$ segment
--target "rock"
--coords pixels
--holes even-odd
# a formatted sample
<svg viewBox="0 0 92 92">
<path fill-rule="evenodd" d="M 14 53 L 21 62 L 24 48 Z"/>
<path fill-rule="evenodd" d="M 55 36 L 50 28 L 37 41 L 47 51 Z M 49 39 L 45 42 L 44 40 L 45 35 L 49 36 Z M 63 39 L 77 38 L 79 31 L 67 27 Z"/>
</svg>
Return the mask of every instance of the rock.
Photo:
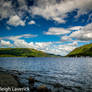
<svg viewBox="0 0 92 92">
<path fill-rule="evenodd" d="M 36 88 L 34 84 L 36 84 L 34 83 L 38 81 L 31 77 L 27 80 L 29 80 L 29 84 L 30 92 L 51 92 L 51 90 L 49 89 L 44 85 L 37 87 Z"/>
<path fill-rule="evenodd" d="M 49 90 L 45 85 L 41 85 L 43 86 L 39 86 L 37 89 L 37 92 L 51 92 L 51 90 Z"/>
<path fill-rule="evenodd" d="M 71 90 L 72 91 L 73 90 L 71 86 L 64 86 L 64 89 L 67 90 Z"/>
<path fill-rule="evenodd" d="M 34 86 L 35 83 L 35 79 L 31 77 L 27 80 L 29 81 L 29 86 L 30 92 L 34 92 L 36 89 Z"/>
<path fill-rule="evenodd" d="M 82 90 L 82 87 L 78 86 L 74 87 L 81 90 Z"/>
<path fill-rule="evenodd" d="M 18 80 L 16 80 L 15 76 L 12 75 L 4 71 L 0 71 L 0 86 L 3 87 L 19 87 L 20 85 Z"/>
<path fill-rule="evenodd" d="M 34 85 L 35 81 L 35 79 L 31 77 L 27 80 L 29 80 L 29 85 Z"/>
<path fill-rule="evenodd" d="M 54 87 L 55 88 L 59 88 L 64 86 L 58 83 L 57 83 L 53 85 Z"/>
</svg>

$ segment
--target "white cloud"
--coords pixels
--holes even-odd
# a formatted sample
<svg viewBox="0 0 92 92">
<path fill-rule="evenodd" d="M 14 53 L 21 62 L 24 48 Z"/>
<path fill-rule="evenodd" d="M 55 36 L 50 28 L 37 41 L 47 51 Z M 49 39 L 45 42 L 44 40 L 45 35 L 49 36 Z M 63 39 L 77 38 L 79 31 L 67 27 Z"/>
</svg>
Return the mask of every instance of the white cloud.
<svg viewBox="0 0 92 92">
<path fill-rule="evenodd" d="M 13 2 L 9 1 L 0 0 L 0 18 L 1 20 L 5 18 L 9 18 L 12 14 L 12 17 L 15 13 L 14 9 L 13 8 L 12 3 Z"/>
<path fill-rule="evenodd" d="M 22 38 L 30 38 L 37 37 L 37 35 L 28 34 L 25 34 L 17 36 L 12 36 L 8 37 L 8 39 L 13 40 L 19 39 Z"/>
<path fill-rule="evenodd" d="M 92 23 L 89 24 L 85 26 L 81 29 L 77 31 L 73 32 L 72 33 L 69 37 L 78 39 L 79 40 L 84 40 L 85 41 L 92 40 Z"/>
<path fill-rule="evenodd" d="M 74 41 L 68 45 L 77 46 L 78 44 L 78 42 L 77 41 Z"/>
<path fill-rule="evenodd" d="M 34 0 L 34 5 L 29 7 L 27 3 L 28 3 L 28 0 L 17 0 L 17 3 L 15 0 L 14 2 L 11 0 L 5 1 L 7 0 L 0 0 L 0 20 L 4 19 L 5 18 L 9 18 L 15 15 L 17 15 L 21 17 L 22 18 L 24 17 L 26 12 L 30 13 L 30 15 L 38 15 L 42 16 L 47 19 L 51 19 L 58 22 L 59 23 L 63 23 L 67 22 L 63 19 L 66 17 L 67 17 L 67 13 L 72 11 L 76 9 L 78 9 L 78 13 L 76 17 L 78 17 L 83 14 L 88 13 L 91 9 L 92 11 L 92 0 Z M 18 6 L 16 8 L 16 4 L 20 6 Z"/>
<path fill-rule="evenodd" d="M 90 40 L 92 40 L 92 23 L 89 24 L 85 26 L 80 27 L 82 26 L 77 27 L 79 26 L 77 26 L 69 28 L 71 30 L 75 30 L 77 31 L 73 31 L 69 36 L 63 36 L 61 37 L 61 41 L 73 41 L 73 39 L 74 37 L 74 40 L 79 41 L 85 42 L 86 40 L 86 42 Z"/>
<path fill-rule="evenodd" d="M 65 56 L 63 55 L 66 55 L 77 47 L 78 43 L 77 42 L 74 42 L 66 44 L 55 46 L 54 50 L 55 49 L 57 54 Z M 54 53 L 55 53 L 55 52 L 54 51 Z"/>
<path fill-rule="evenodd" d="M 37 48 L 38 49 L 42 50 L 48 47 L 53 43 L 51 42 L 37 42 L 34 44 Z"/>
<path fill-rule="evenodd" d="M 73 10 L 78 9 L 78 15 L 76 16 L 79 16 L 83 14 L 85 14 L 85 12 L 89 12 L 87 11 L 92 10 L 92 0 L 80 0 L 82 1 L 78 0 L 65 0 L 63 1 L 61 0 L 61 2 L 57 3 L 57 0 L 37 0 L 36 2 L 37 6 L 33 6 L 32 9 L 33 16 L 34 15 L 40 15 L 47 19 L 52 19 L 58 22 L 58 21 L 63 20 L 63 23 L 65 21 L 64 18 L 68 15 L 66 13 L 73 11 Z"/>
<path fill-rule="evenodd" d="M 56 17 L 54 18 L 53 19 L 53 20 L 59 23 L 65 23 L 66 21 L 62 18 Z"/>
<path fill-rule="evenodd" d="M 16 1 L 16 0 L 0 0 L 0 20 L 1 20 L 5 18 L 9 18 L 15 15 L 17 15 L 23 17 L 24 15 L 25 10 L 27 13 L 28 11 L 26 0 L 17 0 L 17 3 Z M 15 5 L 17 4 L 18 6 Z"/>
<path fill-rule="evenodd" d="M 6 22 L 10 25 L 17 26 L 21 25 L 19 26 L 25 26 L 25 22 L 22 20 L 21 19 L 18 15 L 14 15 L 16 16 L 11 16 L 8 22 Z"/>
<path fill-rule="evenodd" d="M 1 40 L 0 43 L 1 47 L 12 47 L 13 46 L 10 42 L 10 41 Z"/>
<path fill-rule="evenodd" d="M 19 48 L 31 48 L 36 49 L 41 51 L 48 52 L 47 50 L 49 49 L 51 44 L 53 43 L 51 42 L 29 42 L 29 43 L 24 40 L 23 40 L 18 39 L 14 40 L 14 47 Z M 52 52 L 48 51 L 50 52 L 48 53 L 54 53 Z"/>
<path fill-rule="evenodd" d="M 14 47 L 17 48 L 29 48 L 29 44 L 23 40 L 19 39 L 15 39 L 17 40 L 14 40 Z"/>
<path fill-rule="evenodd" d="M 49 35 L 57 35 L 66 34 L 70 33 L 70 30 L 62 28 L 55 28 L 53 27 L 49 29 L 48 32 L 44 32 L 44 34 Z"/>
<path fill-rule="evenodd" d="M 62 36 L 61 39 L 61 41 L 73 41 L 71 40 L 73 39 L 68 36 Z"/>
<path fill-rule="evenodd" d="M 74 26 L 76 27 L 71 27 L 70 30 L 80 30 L 84 27 L 80 26 Z"/>
<path fill-rule="evenodd" d="M 0 40 L 5 39 L 13 40 L 13 41 L 17 39 L 24 38 L 30 38 L 37 37 L 37 35 L 27 34 L 23 34 L 23 35 L 11 36 L 4 37 L 0 37 Z"/>
<path fill-rule="evenodd" d="M 33 20 L 31 20 L 31 22 L 30 20 L 28 24 L 32 25 L 37 23 Z"/>
<path fill-rule="evenodd" d="M 60 45 L 62 43 L 58 42 L 60 43 L 56 42 L 29 42 L 29 43 L 22 39 L 16 39 L 14 40 L 13 38 L 14 43 L 11 44 L 10 41 L 7 41 L 1 40 L 1 43 L 0 44 L 2 48 L 5 47 L 9 47 L 22 48 L 31 48 L 46 52 L 47 53 L 49 53 L 59 55 L 63 55 L 63 56 L 67 54 L 71 51 L 77 47 L 78 43 L 76 42 L 66 44 Z"/>
<path fill-rule="evenodd" d="M 21 10 L 27 10 L 27 5 L 26 0 L 18 0 L 19 8 Z"/>
<path fill-rule="evenodd" d="M 31 48 L 46 52 L 47 53 L 49 53 L 59 55 L 64 55 L 62 56 L 66 55 L 71 51 L 77 47 L 78 43 L 79 42 L 75 42 L 61 45 L 59 43 L 57 46 L 55 42 L 29 42 L 29 43 L 23 40 L 18 39 L 14 41 L 14 47 L 21 48 L 19 47 L 24 48 Z"/>
<path fill-rule="evenodd" d="M 75 41 L 71 40 L 73 41 L 69 43 L 55 42 L 26 42 L 25 40 L 21 39 L 19 38 L 21 37 L 17 37 L 13 39 L 12 38 L 10 39 L 14 41 L 14 42 L 11 46 L 10 44 L 11 47 L 20 48 L 31 48 L 46 52 L 47 53 L 59 55 L 63 55 L 62 56 L 66 55 L 77 47 L 78 47 L 78 42 L 82 42 L 80 41 Z"/>
</svg>

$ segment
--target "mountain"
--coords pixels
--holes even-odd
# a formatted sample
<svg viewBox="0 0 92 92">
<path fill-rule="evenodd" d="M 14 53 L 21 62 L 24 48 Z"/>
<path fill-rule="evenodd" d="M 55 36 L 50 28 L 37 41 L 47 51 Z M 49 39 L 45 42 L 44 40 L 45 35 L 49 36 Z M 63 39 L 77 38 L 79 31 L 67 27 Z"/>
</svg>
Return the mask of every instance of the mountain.
<svg viewBox="0 0 92 92">
<path fill-rule="evenodd" d="M 83 57 L 81 56 L 86 57 L 87 56 L 92 57 L 92 44 L 89 44 L 82 46 L 75 49 L 66 56 L 72 57 L 76 57 L 75 56 L 79 57 Z"/>
<path fill-rule="evenodd" d="M 34 49 L 28 48 L 0 48 L 0 57 L 58 57 L 56 55 L 50 54 L 40 51 Z"/>
</svg>

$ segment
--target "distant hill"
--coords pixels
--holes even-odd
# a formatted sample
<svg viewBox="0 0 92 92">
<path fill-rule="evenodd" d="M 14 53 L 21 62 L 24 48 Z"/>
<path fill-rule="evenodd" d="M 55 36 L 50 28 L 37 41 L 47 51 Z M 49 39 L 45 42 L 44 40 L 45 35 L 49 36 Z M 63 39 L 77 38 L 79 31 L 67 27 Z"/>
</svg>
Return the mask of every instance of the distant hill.
<svg viewBox="0 0 92 92">
<path fill-rule="evenodd" d="M 58 57 L 56 55 L 50 54 L 40 51 L 34 49 L 28 48 L 0 48 L 0 57 Z"/>
<path fill-rule="evenodd" d="M 92 57 L 92 44 L 89 44 L 82 46 L 75 49 L 66 56 L 72 57 L 76 57 L 74 56 L 80 57 L 84 56 L 85 58 L 87 56 Z"/>
</svg>

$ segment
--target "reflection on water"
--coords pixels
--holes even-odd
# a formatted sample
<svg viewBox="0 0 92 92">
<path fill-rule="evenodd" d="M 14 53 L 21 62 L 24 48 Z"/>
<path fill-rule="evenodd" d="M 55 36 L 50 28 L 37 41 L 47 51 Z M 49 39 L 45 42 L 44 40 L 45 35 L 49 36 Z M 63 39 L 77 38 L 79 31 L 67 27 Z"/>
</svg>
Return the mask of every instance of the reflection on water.
<svg viewBox="0 0 92 92">
<path fill-rule="evenodd" d="M 67 86 L 71 86 L 82 87 L 84 89 L 90 89 L 91 92 L 92 86 L 92 58 L 0 58 L 0 67 L 5 68 L 3 69 L 14 70 L 21 72 L 22 73 L 19 77 L 22 83 L 28 81 L 25 79 L 29 78 L 29 76 L 35 77 L 35 78 L 40 82 L 35 85 L 37 85 L 42 84 L 40 83 L 45 84 L 50 86 L 56 83 L 57 83 Z"/>
</svg>

